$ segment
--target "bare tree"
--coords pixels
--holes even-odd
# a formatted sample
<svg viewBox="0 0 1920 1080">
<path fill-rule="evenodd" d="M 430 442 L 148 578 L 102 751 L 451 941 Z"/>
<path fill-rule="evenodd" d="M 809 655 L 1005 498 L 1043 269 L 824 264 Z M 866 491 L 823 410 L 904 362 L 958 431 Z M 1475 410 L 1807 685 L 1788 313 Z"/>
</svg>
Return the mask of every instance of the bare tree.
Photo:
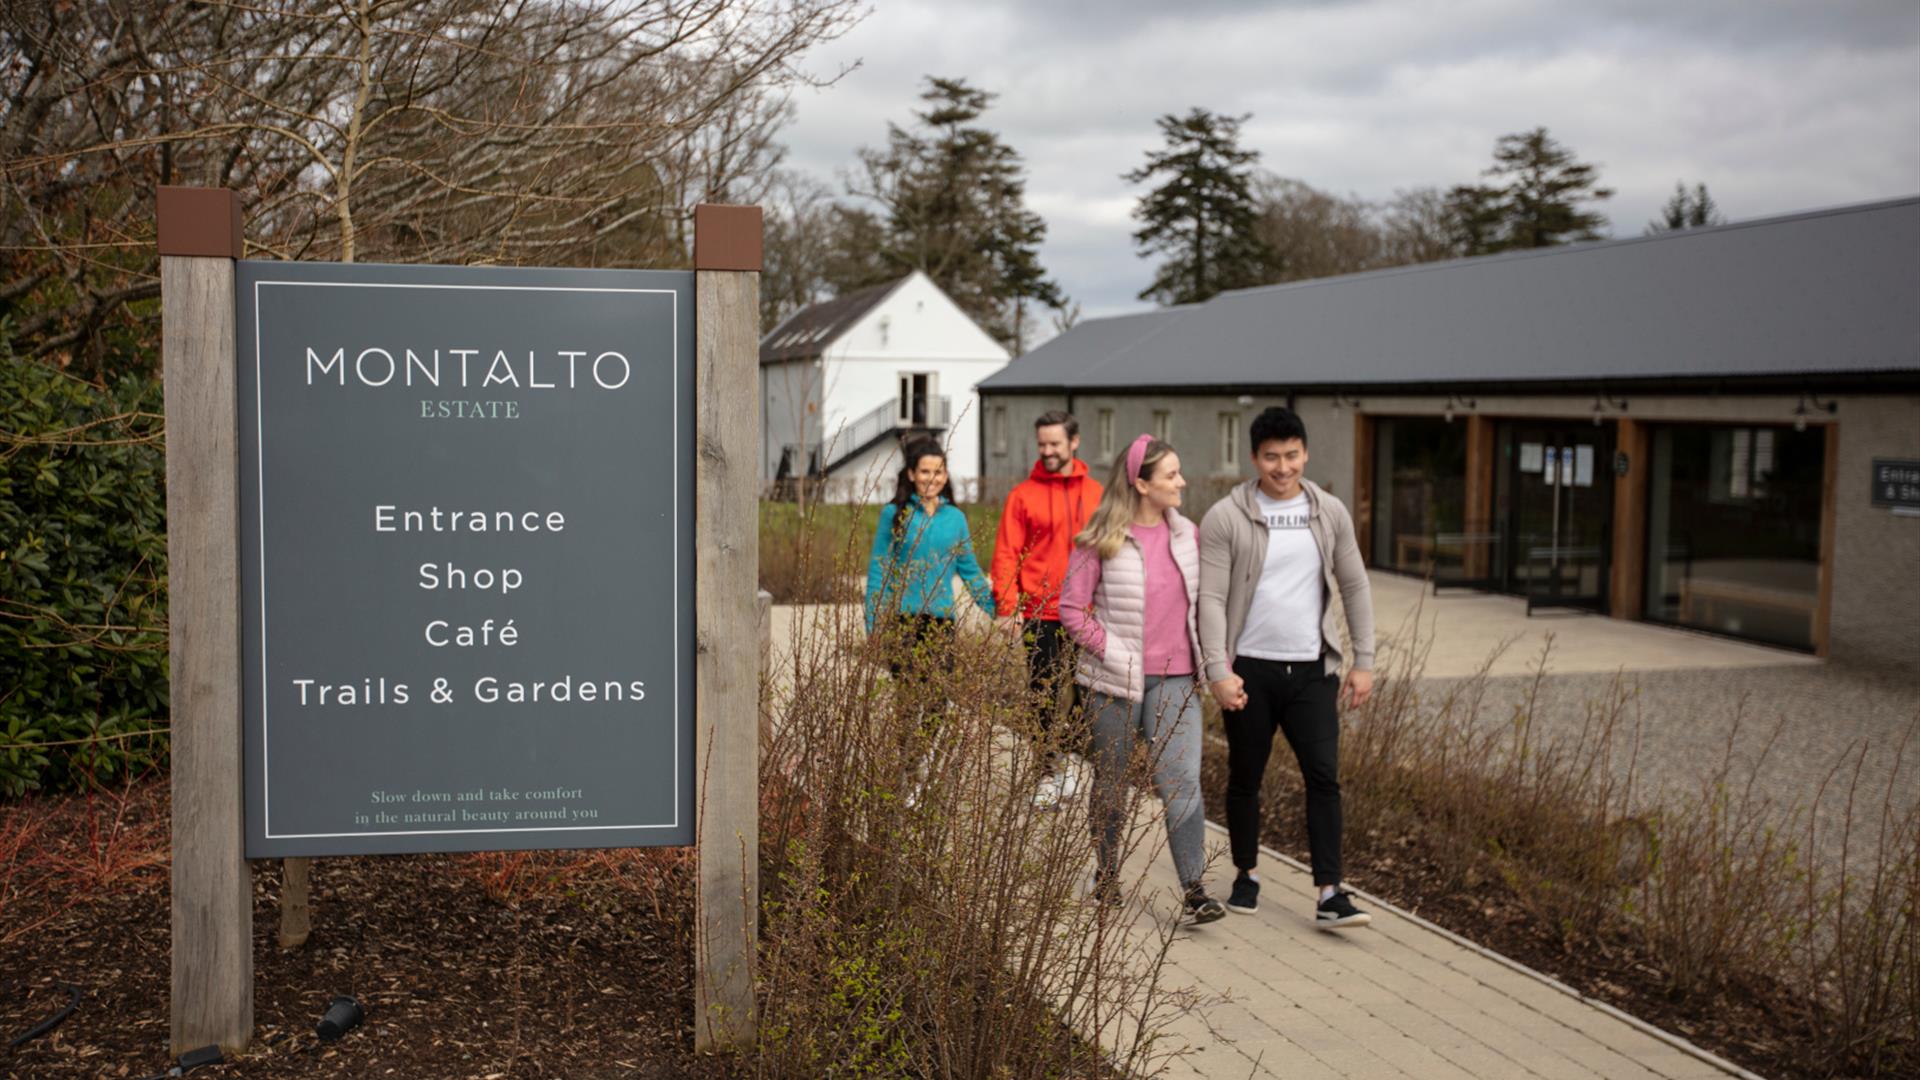
<svg viewBox="0 0 1920 1080">
<path fill-rule="evenodd" d="M 854 0 L 294 0 L 266 8 L 235 0 L 21 0 L 0 16 L 0 178 L 0 311 L 17 352 L 45 357 L 132 355 L 150 338 L 157 279 L 151 245 L 151 187 L 162 182 L 219 185 L 239 189 L 248 210 L 250 251 L 282 258 L 595 265 L 675 265 L 684 261 L 686 209 L 701 198 L 753 198 L 780 153 L 772 135 L 788 115 L 785 89 L 809 78 L 795 63 L 806 48 L 844 32 L 855 16 Z"/>
<path fill-rule="evenodd" d="M 1455 239 L 1456 229 L 1451 205 L 1446 194 L 1433 187 L 1397 191 L 1394 198 L 1383 207 L 1381 221 L 1383 265 L 1406 265 L 1451 259 L 1464 254 Z"/>
<path fill-rule="evenodd" d="M 1313 187 L 1301 181 L 1262 173 L 1255 180 L 1256 217 L 1253 232 L 1275 253 L 1277 272 L 1271 280 L 1281 282 L 1320 278 L 1368 270 L 1383 264 L 1383 236 L 1373 217 L 1373 206 L 1357 197 L 1340 197 Z"/>
<path fill-rule="evenodd" d="M 763 260 L 760 295 L 762 332 L 768 332 L 797 311 L 828 298 L 834 292 L 828 273 L 838 235 L 831 189 L 814 178 L 783 170 L 772 177 L 770 189 L 764 199 L 765 210 Z"/>
</svg>

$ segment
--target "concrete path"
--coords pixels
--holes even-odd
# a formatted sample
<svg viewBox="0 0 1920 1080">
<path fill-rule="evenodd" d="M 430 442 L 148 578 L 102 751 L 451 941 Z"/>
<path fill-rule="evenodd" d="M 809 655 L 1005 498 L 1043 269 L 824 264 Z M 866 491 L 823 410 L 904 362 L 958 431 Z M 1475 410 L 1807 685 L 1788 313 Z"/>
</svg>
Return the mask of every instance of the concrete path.
<svg viewBox="0 0 1920 1080">
<path fill-rule="evenodd" d="M 1368 898 L 1360 904 L 1374 916 L 1370 927 L 1330 933 L 1312 927 L 1311 876 L 1269 852 L 1263 863 L 1260 911 L 1181 931 L 1170 952 L 1164 985 L 1195 987 L 1215 999 L 1176 1016 L 1164 1033 L 1168 1041 L 1189 1047 L 1160 1074 L 1171 1078 L 1316 1080 L 1410 1078 L 1421 1080 L 1504 1080 L 1508 1078 L 1680 1080 L 1752 1075 L 1591 1003 Z M 1149 872 L 1157 902 L 1143 919 L 1171 918 L 1176 877 L 1162 843 Z M 1224 833 L 1215 828 L 1208 842 L 1222 851 L 1214 866 L 1226 866 Z"/>
<path fill-rule="evenodd" d="M 1420 646 L 1428 649 L 1423 674 L 1427 679 L 1473 675 L 1502 642 L 1513 642 L 1488 671 L 1493 676 L 1530 674 L 1550 633 L 1554 644 L 1549 670 L 1556 674 L 1631 672 L 1759 667 L 1819 667 L 1821 662 L 1811 656 L 1688 631 L 1580 612 L 1544 611 L 1528 616 L 1523 598 L 1450 589 L 1436 597 L 1427 582 L 1408 576 L 1377 571 L 1370 573 L 1377 635 L 1383 653 L 1409 644 L 1417 617 Z"/>
</svg>

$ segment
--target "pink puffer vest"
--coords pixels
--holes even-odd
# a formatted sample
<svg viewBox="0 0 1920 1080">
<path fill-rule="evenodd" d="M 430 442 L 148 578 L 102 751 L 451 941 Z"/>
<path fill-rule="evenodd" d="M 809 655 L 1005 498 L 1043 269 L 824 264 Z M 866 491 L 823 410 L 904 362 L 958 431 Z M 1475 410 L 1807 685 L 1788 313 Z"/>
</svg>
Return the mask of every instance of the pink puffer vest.
<svg viewBox="0 0 1920 1080">
<path fill-rule="evenodd" d="M 1141 661 L 1144 633 L 1145 572 L 1142 551 L 1130 533 L 1115 556 L 1101 563 L 1101 578 L 1093 593 L 1092 610 L 1105 632 L 1104 656 L 1096 656 L 1084 649 L 1079 651 L 1075 681 L 1099 692 L 1137 702 L 1143 699 L 1145 675 Z M 1196 679 L 1204 669 L 1196 622 L 1199 567 L 1197 527 L 1172 509 L 1166 511 L 1171 552 L 1183 578 L 1187 599 L 1186 620 Z"/>
</svg>

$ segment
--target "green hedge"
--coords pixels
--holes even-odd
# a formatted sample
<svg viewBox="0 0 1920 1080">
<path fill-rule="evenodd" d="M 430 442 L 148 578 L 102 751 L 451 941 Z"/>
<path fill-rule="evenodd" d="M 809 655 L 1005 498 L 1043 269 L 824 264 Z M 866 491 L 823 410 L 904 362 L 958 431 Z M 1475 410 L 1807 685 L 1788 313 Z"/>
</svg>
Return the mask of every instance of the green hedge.
<svg viewBox="0 0 1920 1080">
<path fill-rule="evenodd" d="M 168 700 L 164 462 L 160 385 L 152 378 L 132 377 L 105 389 L 0 350 L 0 795 L 17 796 L 33 788 L 74 788 L 147 766 L 165 756 Z"/>
</svg>

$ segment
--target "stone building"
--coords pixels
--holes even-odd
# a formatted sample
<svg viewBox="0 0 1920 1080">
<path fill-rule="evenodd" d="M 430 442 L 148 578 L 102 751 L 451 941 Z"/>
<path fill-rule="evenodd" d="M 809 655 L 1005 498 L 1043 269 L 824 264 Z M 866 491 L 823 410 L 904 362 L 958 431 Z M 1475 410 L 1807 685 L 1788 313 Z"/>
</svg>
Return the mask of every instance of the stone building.
<svg viewBox="0 0 1920 1080">
<path fill-rule="evenodd" d="M 1250 472 L 1247 425 L 1267 405 L 1290 404 L 1309 429 L 1310 476 L 1352 505 L 1371 567 L 1431 577 L 1437 588 L 1478 588 L 1525 596 L 1530 607 L 1566 607 L 1720 633 L 1863 664 L 1911 667 L 1920 656 L 1920 196 L 1693 230 L 1372 272 L 1226 293 L 1204 303 L 1081 323 L 983 382 L 982 475 L 1016 477 L 1031 465 L 1031 421 L 1048 408 L 1074 412 L 1097 475 L 1137 432 L 1156 432 L 1176 444 L 1201 505 Z"/>
</svg>

